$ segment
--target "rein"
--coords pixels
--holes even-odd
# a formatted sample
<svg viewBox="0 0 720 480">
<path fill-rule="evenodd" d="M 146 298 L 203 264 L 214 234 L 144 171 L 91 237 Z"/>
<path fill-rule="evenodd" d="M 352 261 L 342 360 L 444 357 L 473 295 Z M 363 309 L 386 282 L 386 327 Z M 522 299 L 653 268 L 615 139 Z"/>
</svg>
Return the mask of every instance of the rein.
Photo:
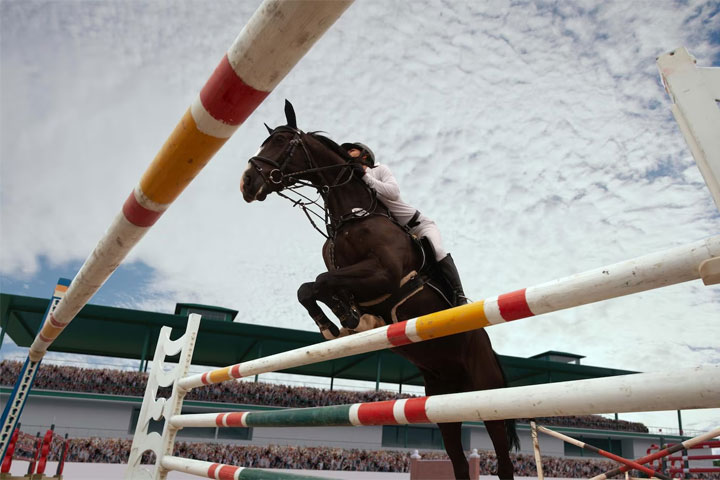
<svg viewBox="0 0 720 480">
<path fill-rule="evenodd" d="M 345 222 L 375 214 L 378 206 L 376 192 L 366 184 L 361 181 L 370 197 L 370 208 L 361 210 L 365 212 L 361 217 L 354 212 L 343 215 L 338 218 L 332 216 L 327 205 L 331 190 L 347 185 L 353 178 L 352 165 L 349 163 L 324 166 L 318 166 L 302 138 L 304 134 L 301 130 L 287 126 L 281 126 L 272 131 L 265 143 L 276 133 L 291 131 L 294 135 L 279 158 L 275 160 L 258 155 L 251 157 L 249 162 L 262 178 L 266 185 L 274 184 L 281 187 L 275 192 L 280 196 L 290 201 L 294 207 L 300 207 L 314 228 L 327 239 L 333 238 Z M 339 169 L 338 174 L 332 183 L 324 183 L 324 178 L 319 174 L 321 186 L 316 185 L 309 181 L 298 177 L 331 170 Z M 298 146 L 302 148 L 308 168 L 301 170 L 289 172 L 285 171 L 289 162 L 294 156 Z M 305 195 L 297 190 L 308 185 L 316 189 L 320 197 L 314 200 Z M 311 215 L 313 215 L 324 222 L 327 235 L 316 224 Z M 282 190 L 288 190 L 302 198 L 294 199 L 282 193 Z M 267 175 L 260 164 L 265 164 L 273 167 Z M 323 211 L 324 215 L 319 214 L 310 207 L 314 205 Z M 344 173 L 350 171 L 346 178 L 342 178 Z M 319 198 L 323 198 L 323 204 L 319 204 Z"/>
</svg>

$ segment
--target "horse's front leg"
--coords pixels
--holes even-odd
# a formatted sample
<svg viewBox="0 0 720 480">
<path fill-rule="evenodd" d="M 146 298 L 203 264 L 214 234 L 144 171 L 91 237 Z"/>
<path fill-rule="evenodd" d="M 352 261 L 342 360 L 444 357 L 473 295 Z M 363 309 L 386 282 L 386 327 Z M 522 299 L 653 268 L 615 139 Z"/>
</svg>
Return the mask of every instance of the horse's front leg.
<svg viewBox="0 0 720 480">
<path fill-rule="evenodd" d="M 324 338 L 327 340 L 337 338 L 340 334 L 338 327 L 332 322 L 322 310 L 317 303 L 317 296 L 315 290 L 315 282 L 309 282 L 301 285 L 297 293 L 298 300 L 306 309 L 315 322 Z"/>
<path fill-rule="evenodd" d="M 377 259 L 371 258 L 355 264 L 320 274 L 314 282 L 303 284 L 298 292 L 298 298 L 308 311 L 326 337 L 323 327 L 332 323 L 316 303 L 319 301 L 325 303 L 339 318 L 343 326 L 349 329 L 356 329 L 360 315 L 349 305 L 351 297 L 357 297 L 361 299 L 375 298 L 391 291 L 399 285 L 399 273 L 395 275 L 381 265 Z"/>
</svg>

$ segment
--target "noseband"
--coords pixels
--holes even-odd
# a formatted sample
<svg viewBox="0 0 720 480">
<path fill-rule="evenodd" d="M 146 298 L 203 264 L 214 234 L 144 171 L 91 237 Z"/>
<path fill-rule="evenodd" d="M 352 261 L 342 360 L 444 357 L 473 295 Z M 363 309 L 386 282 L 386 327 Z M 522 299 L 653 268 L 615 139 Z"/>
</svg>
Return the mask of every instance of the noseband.
<svg viewBox="0 0 720 480">
<path fill-rule="evenodd" d="M 281 132 L 292 132 L 294 135 L 281 155 L 275 160 L 262 156 L 257 155 L 250 158 L 249 162 L 261 177 L 266 185 L 272 184 L 276 185 L 280 185 L 284 188 L 294 184 L 297 179 L 289 175 L 308 172 L 308 170 L 295 172 L 292 172 L 288 175 L 285 171 L 288 163 L 293 156 L 298 146 L 302 146 L 309 167 L 313 170 L 313 165 L 312 158 L 304 144 L 301 137 L 302 131 L 289 127 L 277 127 L 271 134 L 267 141 L 274 135 Z M 273 167 L 268 174 L 262 169 L 261 164 L 265 164 Z M 288 182 L 284 182 L 287 177 Z"/>
</svg>

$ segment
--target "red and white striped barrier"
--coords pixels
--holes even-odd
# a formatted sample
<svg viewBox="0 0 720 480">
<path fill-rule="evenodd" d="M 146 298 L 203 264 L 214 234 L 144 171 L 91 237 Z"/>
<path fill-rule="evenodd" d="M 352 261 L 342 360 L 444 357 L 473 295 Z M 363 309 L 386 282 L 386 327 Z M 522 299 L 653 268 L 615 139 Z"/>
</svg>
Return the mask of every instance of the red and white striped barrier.
<svg viewBox="0 0 720 480">
<path fill-rule="evenodd" d="M 183 472 L 215 480 L 263 480 L 267 479 L 280 480 L 319 480 L 315 477 L 277 472 L 269 472 L 265 470 L 240 467 L 173 456 L 165 455 L 160 462 L 163 468 L 169 470 Z"/>
<path fill-rule="evenodd" d="M 679 444 L 674 444 L 654 453 L 650 453 L 655 445 L 648 449 L 648 456 L 633 460 L 637 463 L 644 464 L 651 462 L 655 465 L 655 461 L 676 452 L 689 449 L 696 445 L 710 441 L 714 438 L 720 436 L 720 427 L 693 438 L 686 440 Z M 626 465 L 589 479 L 592 480 L 606 480 L 622 473 L 629 471 L 630 467 Z"/>
<path fill-rule="evenodd" d="M 679 469 L 673 468 L 669 469 L 669 473 L 720 473 L 720 467 L 697 467 L 693 468 L 677 468 Z"/>
<path fill-rule="evenodd" d="M 318 1 L 314 0 L 265 0 L 241 32 L 199 94 L 182 118 L 123 205 L 122 209 L 77 274 L 64 297 L 36 337 L 30 348 L 29 357 L 34 362 L 39 361 L 52 343 L 114 271 L 132 249 L 242 123 L 351 4 L 353 0 Z"/>
<path fill-rule="evenodd" d="M 617 263 L 527 288 L 387 326 L 322 343 L 285 352 L 191 376 L 179 381 L 180 387 L 187 390 L 205 385 L 281 370 L 362 353 L 390 348 L 512 321 L 696 279 L 700 278 L 699 267 L 706 260 L 720 257 L 720 235 L 691 244 Z"/>
<path fill-rule="evenodd" d="M 690 450 L 705 450 L 715 448 L 720 448 L 720 441 L 703 442 L 687 447 L 683 449 L 683 455 L 677 456 L 670 456 L 666 459 L 670 462 L 669 464 L 668 473 L 672 474 L 699 473 L 720 473 L 720 466 L 703 465 L 693 464 L 689 463 L 695 461 L 695 462 L 707 460 L 720 460 L 720 454 L 715 455 L 711 454 L 707 455 L 690 455 L 686 452 Z M 682 478 L 682 475 L 677 475 L 676 478 Z"/>
<path fill-rule="evenodd" d="M 298 408 L 256 412 L 237 412 L 175 415 L 168 420 L 173 427 L 285 427 L 308 426 L 363 426 L 498 420 L 516 418 L 584 415 L 596 413 L 616 412 L 659 411 L 677 409 L 711 408 L 720 405 L 720 366 L 707 366 L 669 372 L 644 373 L 556 383 L 525 386 L 386 401 L 322 407 Z"/>
</svg>

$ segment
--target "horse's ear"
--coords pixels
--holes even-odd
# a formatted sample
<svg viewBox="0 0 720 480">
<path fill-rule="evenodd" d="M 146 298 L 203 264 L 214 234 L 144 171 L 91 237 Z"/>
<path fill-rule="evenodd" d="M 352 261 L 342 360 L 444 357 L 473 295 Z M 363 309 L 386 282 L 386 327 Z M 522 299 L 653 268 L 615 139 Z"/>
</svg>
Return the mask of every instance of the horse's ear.
<svg viewBox="0 0 720 480">
<path fill-rule="evenodd" d="M 287 123 L 287 125 L 293 128 L 297 129 L 296 117 L 294 109 L 291 103 L 286 99 L 285 102 L 285 112 Z"/>
<path fill-rule="evenodd" d="M 271 129 L 265 122 L 264 124 L 269 134 L 272 134 L 273 133 L 273 129 Z"/>
</svg>

